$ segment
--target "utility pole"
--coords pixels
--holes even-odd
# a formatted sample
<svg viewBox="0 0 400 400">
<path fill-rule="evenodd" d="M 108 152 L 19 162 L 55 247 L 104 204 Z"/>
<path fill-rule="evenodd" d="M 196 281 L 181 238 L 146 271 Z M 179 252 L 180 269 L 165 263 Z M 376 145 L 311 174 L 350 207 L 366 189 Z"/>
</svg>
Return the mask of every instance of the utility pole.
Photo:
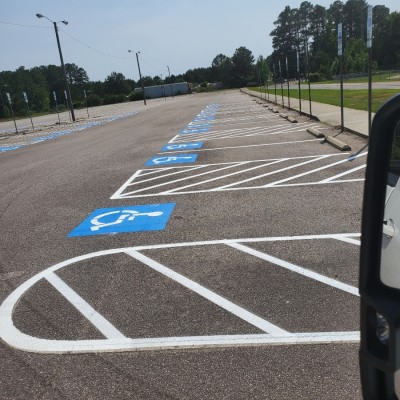
<svg viewBox="0 0 400 400">
<path fill-rule="evenodd" d="M 70 110 L 72 119 L 75 123 L 75 116 L 72 102 L 71 95 L 65 68 L 59 37 L 58 32 L 57 22 L 51 20 L 47 17 L 39 13 L 35 15 L 39 18 L 45 18 L 51 22 L 53 23 L 58 47 L 61 64 L 62 68 L 63 76 L 66 87 L 67 96 L 67 100 L 68 106 Z M 58 21 L 66 25 L 68 24 L 68 22 L 64 20 L 62 21 Z"/>
<path fill-rule="evenodd" d="M 66 73 L 66 71 L 63 59 L 58 32 L 57 22 L 53 22 L 56 36 L 59 53 L 60 58 L 63 72 L 64 79 L 66 87 L 68 100 L 68 105 L 70 109 L 73 122 L 75 122 L 75 117 L 71 96 L 70 90 Z"/>
<path fill-rule="evenodd" d="M 143 80 L 142 77 L 140 67 L 138 54 L 140 54 L 140 52 L 136 52 L 137 63 L 138 67 L 139 75 L 141 83 L 142 91 L 143 95 L 144 105 L 146 105 L 145 93 Z"/>
</svg>

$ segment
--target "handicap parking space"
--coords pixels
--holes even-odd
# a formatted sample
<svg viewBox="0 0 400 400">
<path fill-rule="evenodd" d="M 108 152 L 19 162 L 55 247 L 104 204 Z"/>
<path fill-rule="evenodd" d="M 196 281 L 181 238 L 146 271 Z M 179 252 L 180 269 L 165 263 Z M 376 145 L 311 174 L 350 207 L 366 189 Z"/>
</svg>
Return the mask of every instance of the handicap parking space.
<svg viewBox="0 0 400 400">
<path fill-rule="evenodd" d="M 316 186 L 363 182 L 365 170 L 365 153 L 349 164 L 348 155 L 336 154 L 260 160 L 210 164 L 201 164 L 191 167 L 173 167 L 166 169 L 146 169 L 138 171 L 129 179 L 112 195 L 111 199 L 117 199 L 132 198 L 144 196 L 162 196 L 174 194 L 216 192 L 238 190 L 264 190 L 287 186 Z"/>
<path fill-rule="evenodd" d="M 302 249 L 301 244 L 307 242 L 312 250 L 314 244 L 326 241 L 346 243 L 348 253 L 355 253 L 359 243 L 359 233 L 350 234 L 316 235 L 289 237 L 267 237 L 142 246 L 106 250 L 80 256 L 50 267 L 30 279 L 15 290 L 0 307 L 0 336 L 6 343 L 23 350 L 46 353 L 127 351 L 155 348 L 284 344 L 354 342 L 358 341 L 357 322 L 357 288 L 348 283 L 344 275 L 340 281 L 332 270 L 319 271 L 314 269 L 321 257 L 320 251 L 309 251 L 304 267 L 293 262 L 300 261 L 295 249 Z M 288 245 L 293 249 L 284 260 L 278 247 Z M 36 313 L 25 304 L 33 304 L 44 312 Z M 342 268 L 352 268 L 351 256 Z"/>
</svg>

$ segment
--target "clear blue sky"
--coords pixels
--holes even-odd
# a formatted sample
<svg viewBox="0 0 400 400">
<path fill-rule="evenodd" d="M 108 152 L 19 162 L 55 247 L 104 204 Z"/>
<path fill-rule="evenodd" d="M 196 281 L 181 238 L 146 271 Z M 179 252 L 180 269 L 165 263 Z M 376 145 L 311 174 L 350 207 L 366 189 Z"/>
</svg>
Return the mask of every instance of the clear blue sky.
<svg viewBox="0 0 400 400">
<path fill-rule="evenodd" d="M 267 56 L 273 51 L 269 34 L 274 27 L 273 23 L 287 4 L 293 8 L 300 6 L 301 0 L 115 0 L 1 0 L 0 31 L 0 71 L 14 70 L 22 65 L 26 68 L 51 64 L 60 65 L 54 30 L 48 20 L 36 18 L 35 13 L 42 13 L 53 21 L 68 20 L 68 26 L 60 24 L 60 37 L 65 63 L 74 63 L 85 69 L 91 80 L 103 80 L 113 71 L 124 73 L 125 77 L 138 80 L 138 73 L 134 51 L 140 51 L 142 75 L 167 75 L 167 64 L 173 74 L 181 74 L 192 68 L 210 66 L 213 59 L 219 52 L 231 57 L 237 47 L 244 46 L 251 50 L 256 59 L 259 55 Z M 400 0 L 368 0 L 371 5 L 385 4 L 392 11 L 400 11 Z M 318 0 L 310 2 L 328 7 L 334 0 Z M 33 26 L 29 28 L 8 23 Z"/>
</svg>

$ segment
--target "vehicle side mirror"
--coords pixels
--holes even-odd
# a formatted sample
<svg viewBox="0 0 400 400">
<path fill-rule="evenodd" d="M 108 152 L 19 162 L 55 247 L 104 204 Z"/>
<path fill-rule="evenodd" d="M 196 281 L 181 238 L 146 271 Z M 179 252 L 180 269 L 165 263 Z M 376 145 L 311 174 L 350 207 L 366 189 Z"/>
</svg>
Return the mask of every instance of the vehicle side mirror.
<svg viewBox="0 0 400 400">
<path fill-rule="evenodd" d="M 361 323 L 360 368 L 363 393 L 365 399 L 397 399 L 395 385 L 396 371 L 400 371 L 400 179 L 400 93 L 388 101 L 379 109 L 373 120 L 369 142 L 363 210 L 360 268 Z"/>
</svg>

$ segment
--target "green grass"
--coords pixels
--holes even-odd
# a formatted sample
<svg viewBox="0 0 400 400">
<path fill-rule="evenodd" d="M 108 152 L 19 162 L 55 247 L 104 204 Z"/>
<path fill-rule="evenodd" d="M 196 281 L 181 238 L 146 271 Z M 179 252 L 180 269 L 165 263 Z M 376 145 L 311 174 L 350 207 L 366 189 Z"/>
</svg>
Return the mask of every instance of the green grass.
<svg viewBox="0 0 400 400">
<path fill-rule="evenodd" d="M 344 90 L 344 107 L 346 107 L 354 109 L 368 111 L 368 92 L 367 88 L 362 90 Z M 324 89 L 315 89 L 311 88 L 311 100 L 317 102 L 341 107 L 340 106 L 340 90 Z M 381 105 L 387 100 L 399 92 L 399 90 L 393 89 L 372 89 L 372 111 L 376 112 Z M 302 100 L 309 100 L 309 94 L 308 89 L 301 89 L 301 96 Z M 290 89 L 290 97 L 297 99 L 299 94 L 298 89 Z M 269 89 L 270 96 L 270 100 L 274 100 L 274 89 Z M 281 87 L 277 88 L 277 92 L 278 102 L 281 97 Z M 282 95 L 287 96 L 288 92 L 285 87 Z M 259 88 L 248 88 L 251 90 L 259 92 Z M 262 89 L 261 92 L 263 93 L 267 92 Z"/>
<path fill-rule="evenodd" d="M 372 81 L 375 82 L 387 82 L 400 81 L 400 73 L 396 72 L 386 72 L 382 73 L 372 74 Z M 344 83 L 368 83 L 368 76 L 363 76 L 365 77 L 360 77 L 346 79 L 344 76 Z M 339 80 L 328 80 L 330 81 L 326 81 L 311 83 L 311 85 L 313 85 L 331 83 L 339 83 Z"/>
</svg>

